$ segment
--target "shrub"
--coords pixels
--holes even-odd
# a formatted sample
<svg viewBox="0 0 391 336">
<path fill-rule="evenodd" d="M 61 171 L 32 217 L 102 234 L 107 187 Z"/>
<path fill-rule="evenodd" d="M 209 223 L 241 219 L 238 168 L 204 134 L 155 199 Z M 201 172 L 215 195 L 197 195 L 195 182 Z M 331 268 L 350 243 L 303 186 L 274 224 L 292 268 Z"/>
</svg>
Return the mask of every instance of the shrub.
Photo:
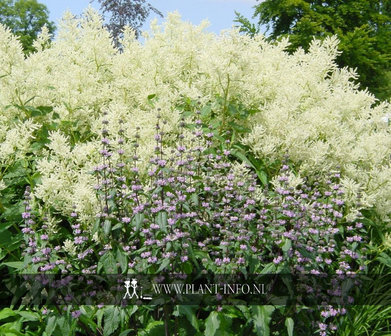
<svg viewBox="0 0 391 336">
<path fill-rule="evenodd" d="M 5 149 L 13 147 L 16 155 L 23 155 L 27 148 L 14 147 L 12 134 L 15 118 L 30 128 L 21 138 L 24 142 L 34 141 L 29 135 L 35 128 L 35 124 L 46 126 L 46 134 L 51 130 L 48 148 L 34 158 L 42 157 L 37 166 L 43 181 L 35 190 L 36 196 L 66 214 L 75 203 L 80 215 L 86 218 L 92 215 L 96 206 L 89 186 L 92 178 L 88 173 L 97 160 L 100 110 L 107 109 L 109 121 L 116 125 L 119 118 L 124 121 L 125 148 L 128 139 L 134 135 L 134 122 L 139 126 L 143 151 L 139 153 L 142 162 L 147 162 L 153 153 L 151 117 L 154 109 L 160 108 L 168 123 L 167 129 L 174 132 L 185 100 L 199 100 L 202 106 L 208 106 L 220 124 L 219 130 L 231 127 L 233 122 L 252 131 L 242 139 L 260 159 L 272 161 L 281 160 L 286 153 L 305 175 L 323 174 L 331 169 L 341 169 L 345 177 L 341 183 L 346 190 L 346 200 L 349 204 L 362 187 L 361 203 L 365 206 L 373 206 L 385 220 L 390 208 L 390 169 L 388 163 L 391 149 L 388 124 L 384 121 L 391 108 L 385 103 L 372 107 L 376 100 L 367 91 L 358 91 L 350 80 L 355 76 L 353 70 L 337 68 L 334 61 L 337 51 L 337 39 L 329 38 L 321 43 L 314 40 L 307 54 L 300 50 L 292 55 L 286 54 L 287 40 L 271 45 L 261 35 L 252 39 L 241 35 L 236 31 L 227 31 L 219 36 L 204 31 L 206 22 L 197 27 L 181 21 L 178 14 L 170 14 L 163 28 L 153 24 L 151 34 L 144 34 L 144 43 L 135 40 L 133 32 L 127 28 L 124 34 L 122 53 L 115 49 L 108 33 L 102 27 L 101 18 L 90 8 L 80 20 L 68 13 L 64 16 L 57 38 L 52 44 L 48 43 L 48 32 L 44 31 L 36 43 L 37 52 L 24 59 L 20 46 L 10 32 L 2 28 L 0 58 L 6 60 L 2 65 L 0 108 L 2 112 L 0 136 L 4 141 L 0 158 L 5 158 Z M 7 165 L 13 154 L 2 160 L 3 165 Z M 252 116 L 240 120 L 243 111 Z M 240 106 L 239 110 L 232 109 L 232 102 Z M 356 216 L 354 210 L 349 218 Z"/>
<path fill-rule="evenodd" d="M 325 304 L 343 296 L 341 275 L 360 273 L 364 269 L 365 251 L 363 240 L 366 231 L 361 222 L 346 223 L 344 219 L 344 201 L 338 173 L 332 174 L 324 186 L 318 183 L 311 186 L 290 172 L 288 166 L 284 165 L 271 190 L 262 190 L 256 183 L 256 175 L 243 165 L 233 164 L 229 161 L 230 151 L 218 152 L 212 144 L 214 136 L 200 119 L 195 120 L 192 130 L 179 133 L 175 148 L 170 146 L 170 138 L 164 129 L 165 120 L 156 122 L 155 146 L 146 177 L 142 178 L 139 167 L 140 136 L 136 132 L 131 162 L 125 163 L 124 158 L 122 121 L 116 134 L 109 133 L 110 126 L 104 115 L 100 153 L 102 162 L 94 168 L 97 181 L 94 187 L 100 204 L 96 222 L 93 226 L 79 219 L 75 207 L 61 227 L 56 225 L 52 213 L 40 213 L 34 210 L 30 189 L 25 190 L 25 212 L 21 215 L 25 220 L 23 231 L 25 239 L 24 273 L 101 274 L 155 274 L 160 272 L 195 274 L 206 271 L 216 274 L 255 273 L 325 275 L 332 287 L 315 286 L 311 281 L 302 280 L 303 294 L 311 290 L 322 297 L 322 308 L 313 314 L 312 318 L 327 321 L 330 325 L 319 322 L 322 336 L 327 328 L 336 328 L 330 321 L 346 311 Z M 184 129 L 185 123 L 181 122 L 179 128 Z M 70 230 L 63 231 L 70 224 Z M 315 283 L 322 281 L 316 277 Z"/>
</svg>

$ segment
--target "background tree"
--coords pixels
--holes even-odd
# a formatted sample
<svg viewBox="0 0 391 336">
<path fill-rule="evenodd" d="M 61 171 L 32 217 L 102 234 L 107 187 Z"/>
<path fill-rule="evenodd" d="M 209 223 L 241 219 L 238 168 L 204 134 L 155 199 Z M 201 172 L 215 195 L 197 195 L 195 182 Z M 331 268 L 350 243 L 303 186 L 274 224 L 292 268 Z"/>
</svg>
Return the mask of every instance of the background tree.
<svg viewBox="0 0 391 336">
<path fill-rule="evenodd" d="M 44 4 L 39 3 L 35 0 L 0 0 L 0 23 L 4 24 L 9 27 L 14 34 L 19 37 L 21 43 L 26 54 L 34 50 L 33 43 L 41 29 L 45 24 L 51 34 L 55 31 L 55 26 L 53 22 L 49 21 L 49 12 L 47 8 Z"/>
<path fill-rule="evenodd" d="M 124 26 L 128 25 L 134 29 L 137 37 L 140 35 L 140 30 L 146 19 L 149 15 L 151 11 L 161 16 L 163 16 L 161 12 L 144 0 L 95 0 L 100 4 L 103 15 L 106 15 L 105 19 L 108 20 L 107 27 L 111 33 L 114 40 L 117 44 L 120 37 L 123 31 Z"/>
<path fill-rule="evenodd" d="M 330 0 L 326 1 L 318 0 L 265 0 L 254 7 L 255 11 L 253 18 L 258 18 L 258 28 L 238 13 L 235 21 L 240 23 L 242 31 L 253 35 L 258 32 L 260 25 L 266 25 L 267 32 L 270 32 L 269 38 L 273 40 L 282 37 L 289 36 L 291 44 L 290 51 L 294 51 L 299 47 L 307 48 L 314 37 L 322 39 L 330 35 L 337 35 L 341 42 L 339 48 L 343 53 L 336 59 L 340 66 L 356 67 L 362 89 L 366 87 L 380 99 L 390 99 L 391 93 L 391 0 Z"/>
</svg>

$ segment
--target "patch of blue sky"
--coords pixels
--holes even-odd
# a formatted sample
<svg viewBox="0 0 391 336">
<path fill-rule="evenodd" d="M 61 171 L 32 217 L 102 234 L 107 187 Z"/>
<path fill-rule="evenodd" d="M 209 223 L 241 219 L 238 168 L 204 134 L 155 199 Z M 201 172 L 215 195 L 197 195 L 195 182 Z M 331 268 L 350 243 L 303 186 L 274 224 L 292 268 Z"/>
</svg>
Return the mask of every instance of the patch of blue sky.
<svg viewBox="0 0 391 336">
<path fill-rule="evenodd" d="M 253 7 L 258 2 L 255 0 L 150 0 L 149 3 L 163 13 L 166 18 L 168 12 L 178 11 L 181 15 L 183 20 L 188 21 L 197 25 L 206 18 L 210 23 L 207 31 L 218 33 L 222 30 L 231 28 L 234 25 L 235 11 L 239 12 L 247 18 L 251 18 L 254 11 Z M 83 0 L 69 0 L 65 1 L 51 0 L 38 0 L 43 3 L 48 7 L 50 14 L 50 19 L 57 23 L 67 9 L 76 15 L 80 15 L 83 11 L 89 5 L 97 9 L 100 7 L 97 1 Z M 154 14 L 150 14 L 142 30 L 148 30 L 149 26 L 151 20 L 157 18 L 160 23 L 163 19 Z"/>
</svg>

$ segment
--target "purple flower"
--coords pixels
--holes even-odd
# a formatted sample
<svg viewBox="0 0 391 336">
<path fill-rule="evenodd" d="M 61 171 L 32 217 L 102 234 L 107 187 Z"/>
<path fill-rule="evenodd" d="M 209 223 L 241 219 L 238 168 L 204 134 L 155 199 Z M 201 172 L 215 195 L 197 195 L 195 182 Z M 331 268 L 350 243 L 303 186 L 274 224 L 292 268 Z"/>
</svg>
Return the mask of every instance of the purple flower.
<svg viewBox="0 0 391 336">
<path fill-rule="evenodd" d="M 22 218 L 27 219 L 31 217 L 31 213 L 29 212 L 23 212 L 22 214 Z"/>
<path fill-rule="evenodd" d="M 77 244 L 82 244 L 85 238 L 82 236 L 78 236 L 74 238 L 74 243 Z"/>
<path fill-rule="evenodd" d="M 147 251 L 149 252 L 145 252 L 141 253 L 141 258 L 146 258 L 150 256 L 151 254 L 151 252 Z"/>
<path fill-rule="evenodd" d="M 100 154 L 105 157 L 111 157 L 112 155 L 112 153 L 105 149 L 103 149 L 99 151 Z"/>
<path fill-rule="evenodd" d="M 157 161 L 158 166 L 163 167 L 165 167 L 167 163 L 167 161 L 162 159 Z"/>
<path fill-rule="evenodd" d="M 46 264 L 48 265 L 42 266 L 39 268 L 41 272 L 45 272 L 46 271 L 51 270 L 56 267 L 54 266 L 56 265 L 50 264 Z"/>
<path fill-rule="evenodd" d="M 41 252 L 45 255 L 46 255 L 50 254 L 51 250 L 51 248 L 44 248 L 44 250 L 43 248 Z"/>
<path fill-rule="evenodd" d="M 273 263 L 277 265 L 277 264 L 282 263 L 280 262 L 284 259 L 283 258 L 282 256 L 277 256 L 279 257 L 275 257 L 273 260 Z"/>
<path fill-rule="evenodd" d="M 33 257 L 32 260 L 33 263 L 37 263 L 41 261 L 41 258 L 39 257 Z"/>
<path fill-rule="evenodd" d="M 327 329 L 327 325 L 323 323 L 319 323 L 319 329 L 323 331 Z"/>
<path fill-rule="evenodd" d="M 148 263 L 152 263 L 153 264 L 157 262 L 158 260 L 156 256 L 152 256 L 154 257 L 150 257 L 147 259 Z"/>
<path fill-rule="evenodd" d="M 77 311 L 73 311 L 71 314 L 73 318 L 77 319 L 79 316 L 80 318 L 81 312 L 80 310 L 75 310 Z"/>
</svg>

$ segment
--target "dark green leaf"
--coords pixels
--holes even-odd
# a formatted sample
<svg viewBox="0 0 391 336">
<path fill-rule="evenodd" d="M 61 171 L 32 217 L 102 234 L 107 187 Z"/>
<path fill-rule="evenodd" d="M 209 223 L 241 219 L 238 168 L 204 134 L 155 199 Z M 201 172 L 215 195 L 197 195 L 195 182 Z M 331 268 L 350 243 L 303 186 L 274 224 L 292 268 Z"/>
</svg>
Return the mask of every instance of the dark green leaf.
<svg viewBox="0 0 391 336">
<path fill-rule="evenodd" d="M 160 336 L 165 335 L 164 321 L 151 321 L 147 326 L 145 332 L 146 330 L 146 335 L 151 336 Z"/>
<path fill-rule="evenodd" d="M 106 274 L 111 274 L 116 273 L 117 269 L 116 261 L 111 251 L 106 251 L 106 252 L 100 259 L 98 263 L 97 271 L 98 273 L 103 269 Z"/>
<path fill-rule="evenodd" d="M 127 256 L 125 252 L 123 250 L 119 249 L 117 251 L 117 261 L 119 262 L 122 272 L 126 272 L 128 265 Z"/>
<path fill-rule="evenodd" d="M 111 231 L 111 226 L 112 224 L 110 220 L 106 220 L 104 221 L 103 230 L 105 235 L 108 236 Z"/>
<path fill-rule="evenodd" d="M 269 336 L 270 334 L 270 327 L 271 317 L 275 309 L 275 307 L 271 306 L 263 305 L 265 306 L 251 306 L 252 316 L 255 328 L 255 331 L 258 336 Z"/>
<path fill-rule="evenodd" d="M 170 263 L 171 262 L 170 259 L 164 259 L 159 267 L 158 271 L 157 269 L 157 273 L 158 273 L 166 268 Z"/>
<path fill-rule="evenodd" d="M 120 312 L 119 308 L 114 306 L 110 306 L 105 309 L 104 314 L 104 330 L 103 334 L 104 336 L 108 336 L 114 333 L 118 328 L 120 324 Z"/>
<path fill-rule="evenodd" d="M 205 325 L 205 336 L 214 336 L 216 333 L 220 325 L 220 321 L 218 312 L 214 311 L 212 311 L 206 320 Z"/>
<path fill-rule="evenodd" d="M 179 305 L 178 307 L 178 311 L 180 315 L 185 315 L 187 319 L 194 328 L 198 331 L 199 331 L 199 324 L 194 310 L 198 307 L 197 306 Z"/>
<path fill-rule="evenodd" d="M 159 225 L 160 229 L 164 231 L 165 232 L 167 232 L 167 213 L 163 211 L 162 211 L 158 213 L 156 220 L 158 225 Z"/>
</svg>

